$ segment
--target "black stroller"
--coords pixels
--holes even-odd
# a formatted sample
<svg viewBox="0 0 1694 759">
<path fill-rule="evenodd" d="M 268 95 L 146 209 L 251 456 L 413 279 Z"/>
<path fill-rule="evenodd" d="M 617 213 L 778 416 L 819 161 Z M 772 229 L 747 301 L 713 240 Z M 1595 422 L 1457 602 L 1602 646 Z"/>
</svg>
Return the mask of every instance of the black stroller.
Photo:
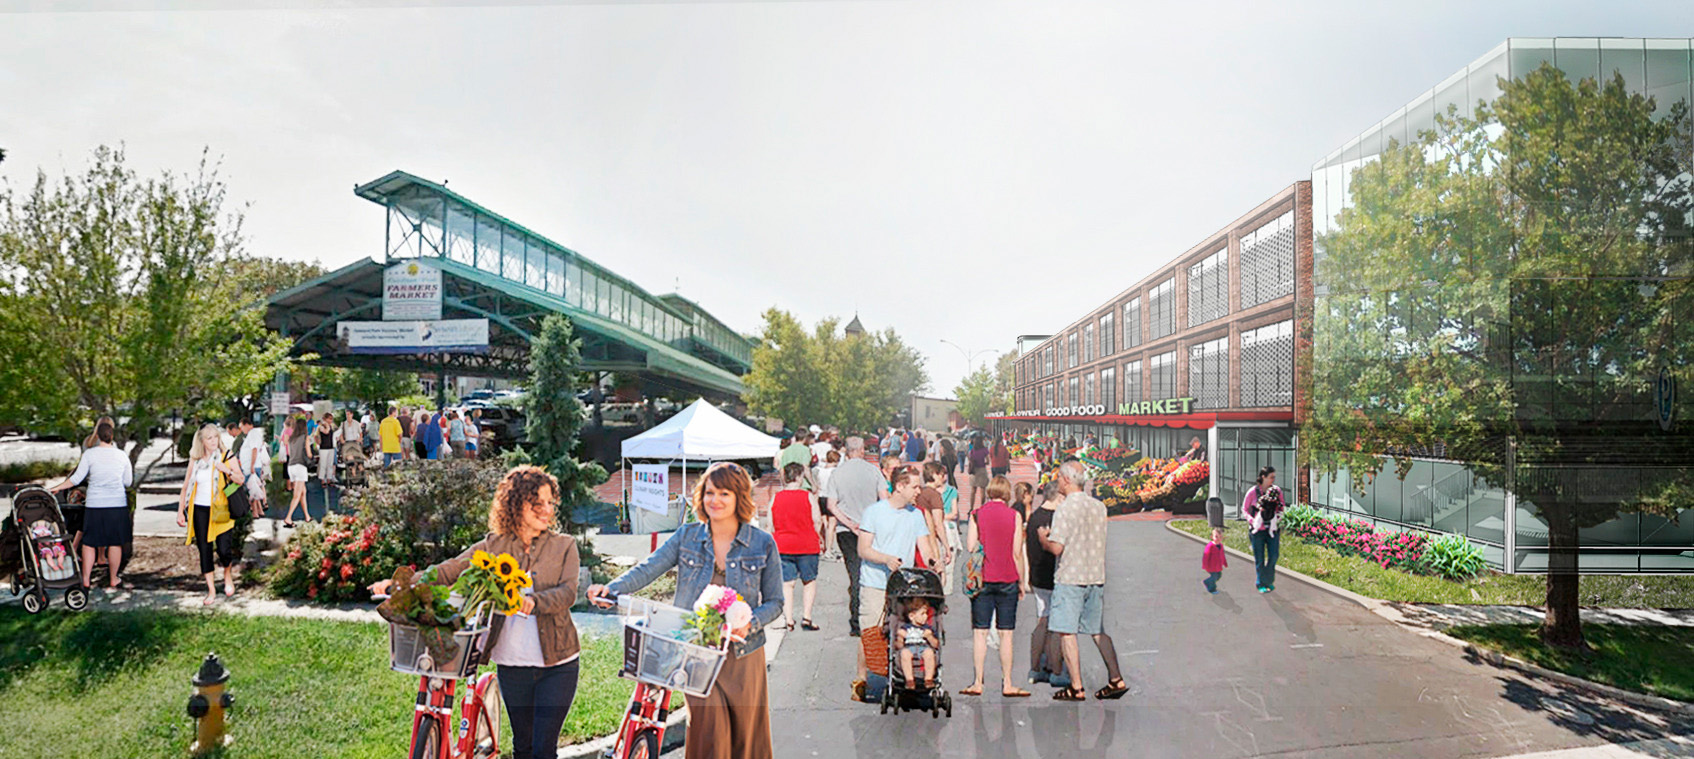
<svg viewBox="0 0 1694 759">
<path fill-rule="evenodd" d="M 35 614 L 47 607 L 49 590 L 64 590 L 65 604 L 73 611 L 81 611 L 88 606 L 88 594 L 81 584 L 80 567 L 72 541 L 72 534 L 55 496 L 45 489 L 33 487 L 20 490 L 14 497 L 10 528 L 17 531 L 21 555 L 21 566 L 12 577 L 11 588 L 14 595 L 24 593 L 23 606 L 28 613 Z"/>
<path fill-rule="evenodd" d="M 888 687 L 884 690 L 881 706 L 881 713 L 927 710 L 937 719 L 943 711 L 951 718 L 952 702 L 950 694 L 942 687 L 939 676 L 941 651 L 946 639 L 941 619 L 946 610 L 946 601 L 940 574 L 927 569 L 904 567 L 891 574 L 887 582 L 883 625 L 888 642 Z M 931 611 L 929 625 L 939 645 L 935 646 L 935 672 L 925 672 L 921 660 L 914 657 L 913 668 L 917 683 L 906 682 L 900 660 L 900 648 L 895 643 L 907 623 L 907 613 L 918 601 L 927 604 Z"/>
</svg>

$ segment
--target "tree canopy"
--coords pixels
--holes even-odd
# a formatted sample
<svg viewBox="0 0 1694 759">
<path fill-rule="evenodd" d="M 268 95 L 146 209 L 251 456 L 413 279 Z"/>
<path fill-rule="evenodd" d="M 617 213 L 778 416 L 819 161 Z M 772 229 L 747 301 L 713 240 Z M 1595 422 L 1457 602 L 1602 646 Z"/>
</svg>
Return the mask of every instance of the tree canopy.
<svg viewBox="0 0 1694 759">
<path fill-rule="evenodd" d="M 1690 119 L 1686 101 L 1656 120 L 1654 100 L 1627 91 L 1623 79 L 1571 81 L 1549 64 L 1519 79 L 1501 82 L 1502 95 L 1466 117 L 1451 110 L 1410 145 L 1394 145 L 1352 175 L 1349 206 L 1338 215 L 1336 230 L 1321 236 L 1310 383 L 1311 421 L 1302 431 L 1303 449 L 1320 472 L 1347 467 L 1357 488 L 1379 475 L 1387 451 L 1404 478 L 1415 456 L 1463 460 L 1477 476 L 1516 493 L 1520 510 L 1545 523 L 1549 571 L 1547 641 L 1559 646 L 1583 646 L 1577 610 L 1577 552 L 1582 532 L 1631 511 L 1672 517 L 1684 507 L 1694 443 L 1686 425 L 1667 433 L 1656 424 L 1654 386 L 1662 374 L 1685 388 L 1694 375 L 1694 313 L 1691 260 Z"/>
<path fill-rule="evenodd" d="M 578 526 L 573 517 L 575 508 L 594 502 L 593 488 L 608 479 L 606 471 L 598 463 L 584 463 L 577 460 L 576 450 L 583 421 L 583 406 L 576 396 L 580 386 L 580 341 L 574 335 L 574 327 L 567 317 L 555 314 L 546 318 L 531 345 L 529 391 L 524 398 L 527 442 L 522 450 L 513 454 L 512 463 L 532 461 L 544 467 L 560 481 L 559 518 L 566 528 L 574 531 Z"/>
<path fill-rule="evenodd" d="M 52 180 L 42 171 L 28 192 L 0 191 L 0 420 L 77 440 L 99 416 L 114 416 L 121 441 L 142 440 L 174 411 L 206 419 L 223 417 L 229 399 L 251 393 L 286 365 L 289 343 L 265 330 L 246 283 L 232 264 L 246 259 L 241 212 L 227 208 L 227 189 L 216 168 L 203 157 L 196 173 L 184 176 L 169 172 L 145 179 L 127 167 L 121 149 L 97 148 L 85 172 Z"/>
<path fill-rule="evenodd" d="M 753 352 L 753 369 L 743 380 L 747 389 L 743 398 L 753 412 L 795 423 L 831 423 L 852 430 L 869 430 L 890 423 L 893 417 L 908 406 L 910 396 L 929 386 L 923 358 L 891 329 L 849 337 L 838 329 L 839 319 L 823 319 L 809 332 L 789 313 L 773 307 L 764 313 L 764 324 Z"/>
</svg>

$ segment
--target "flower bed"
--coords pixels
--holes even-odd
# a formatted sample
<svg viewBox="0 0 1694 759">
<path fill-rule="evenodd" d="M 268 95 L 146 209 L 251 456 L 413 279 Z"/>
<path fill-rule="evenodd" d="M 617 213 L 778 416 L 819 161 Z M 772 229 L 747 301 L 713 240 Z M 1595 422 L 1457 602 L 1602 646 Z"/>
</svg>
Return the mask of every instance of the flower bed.
<svg viewBox="0 0 1694 759">
<path fill-rule="evenodd" d="M 1335 550 L 1343 555 L 1360 556 L 1384 567 L 1419 572 L 1427 539 L 1423 534 L 1406 532 L 1388 533 L 1378 532 L 1368 523 L 1352 520 L 1334 520 L 1318 517 L 1297 529 L 1291 527 L 1290 532 L 1299 537 Z"/>
</svg>

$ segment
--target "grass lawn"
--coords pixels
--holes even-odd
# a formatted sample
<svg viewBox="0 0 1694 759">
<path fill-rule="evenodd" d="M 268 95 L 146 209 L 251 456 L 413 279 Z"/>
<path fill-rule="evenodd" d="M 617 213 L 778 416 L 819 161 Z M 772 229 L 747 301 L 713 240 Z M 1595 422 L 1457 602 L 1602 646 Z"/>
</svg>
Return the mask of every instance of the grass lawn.
<svg viewBox="0 0 1694 759">
<path fill-rule="evenodd" d="M 1365 596 L 1385 600 L 1416 603 L 1545 605 L 1546 583 L 1544 575 L 1508 575 L 1491 572 L 1461 583 L 1388 569 L 1362 558 L 1343 556 L 1333 550 L 1284 535 L 1278 564 Z M 1622 608 L 1694 608 L 1694 576 L 1585 575 L 1581 579 L 1580 602 L 1583 606 Z M 1245 524 L 1230 521 L 1225 532 L 1225 545 L 1252 555 Z M 1206 538 L 1211 533 L 1204 520 L 1178 520 L 1171 523 L 1174 528 Z M 1226 572 L 1253 570 L 1249 562 L 1244 567 L 1232 566 Z M 1195 549 L 1195 570 L 1199 571 L 1199 549 Z"/>
<path fill-rule="evenodd" d="M 385 628 L 376 624 L 162 612 L 93 612 L 71 615 L 57 606 L 33 618 L 14 604 L 0 608 L 0 725 L 0 756 L 35 756 L 50 746 L 73 747 L 80 756 L 161 758 L 185 754 L 193 729 L 185 711 L 192 677 L 205 653 L 216 650 L 231 672 L 230 690 L 237 699 L 229 725 L 236 744 L 231 754 L 246 758 L 316 756 L 388 758 L 402 755 L 408 742 L 417 679 L 388 671 Z M 585 639 L 580 668 L 584 676 L 561 741 L 579 742 L 613 731 L 634 685 L 615 676 L 622 657 L 621 639 L 608 636 Z M 503 724 L 503 744 L 509 746 L 509 724 Z"/>
<path fill-rule="evenodd" d="M 1546 668 L 1620 688 L 1685 701 L 1694 701 L 1694 627 L 1620 626 L 1589 623 L 1583 625 L 1584 636 L 1595 651 L 1585 654 L 1573 654 L 1548 648 L 1541 643 L 1535 625 L 1460 626 L 1445 630 L 1447 634 Z"/>
</svg>

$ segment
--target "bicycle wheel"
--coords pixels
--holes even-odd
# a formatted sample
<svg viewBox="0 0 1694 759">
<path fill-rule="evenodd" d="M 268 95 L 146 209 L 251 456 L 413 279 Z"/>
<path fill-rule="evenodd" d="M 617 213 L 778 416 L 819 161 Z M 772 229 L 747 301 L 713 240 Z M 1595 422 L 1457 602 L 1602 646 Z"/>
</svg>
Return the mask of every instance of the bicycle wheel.
<svg viewBox="0 0 1694 759">
<path fill-rule="evenodd" d="M 501 709 L 502 705 L 498 680 L 490 681 L 490 686 L 485 692 L 480 708 L 472 743 L 474 755 L 478 757 L 490 757 L 499 755 L 498 743 L 500 731 Z"/>
<path fill-rule="evenodd" d="M 420 732 L 414 739 L 411 759 L 438 759 L 440 752 L 440 733 L 439 724 L 435 717 L 425 717 L 419 724 L 418 728 Z"/>
<path fill-rule="evenodd" d="M 637 734 L 626 755 L 627 759 L 659 759 L 659 739 L 658 734 L 654 729 L 649 729 Z"/>
</svg>

